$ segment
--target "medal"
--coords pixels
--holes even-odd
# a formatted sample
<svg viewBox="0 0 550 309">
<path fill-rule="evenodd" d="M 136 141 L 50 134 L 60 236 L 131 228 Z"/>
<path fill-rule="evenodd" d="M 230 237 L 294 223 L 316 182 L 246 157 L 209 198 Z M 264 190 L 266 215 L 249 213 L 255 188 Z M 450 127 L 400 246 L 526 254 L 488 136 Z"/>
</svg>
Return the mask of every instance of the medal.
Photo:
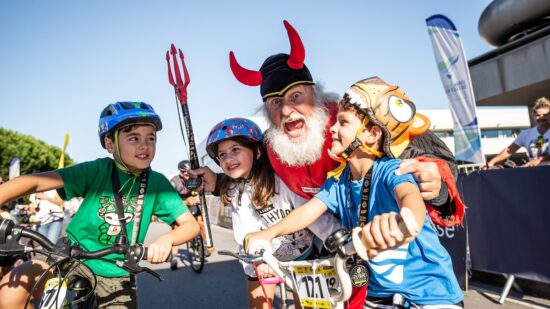
<svg viewBox="0 0 550 309">
<path fill-rule="evenodd" d="M 353 286 L 358 287 L 362 287 L 366 285 L 369 279 L 369 271 L 365 265 L 361 264 L 356 264 L 350 269 L 349 273 L 351 281 Z"/>
</svg>

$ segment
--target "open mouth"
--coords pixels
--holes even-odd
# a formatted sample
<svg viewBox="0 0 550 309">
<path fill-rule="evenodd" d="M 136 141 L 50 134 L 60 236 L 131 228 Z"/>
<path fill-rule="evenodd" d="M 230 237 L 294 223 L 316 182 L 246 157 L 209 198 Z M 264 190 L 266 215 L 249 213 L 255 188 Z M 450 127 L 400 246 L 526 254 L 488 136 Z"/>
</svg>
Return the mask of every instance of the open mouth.
<svg viewBox="0 0 550 309">
<path fill-rule="evenodd" d="M 239 164 L 232 164 L 227 166 L 227 170 L 231 171 L 237 168 L 238 168 Z"/>
<path fill-rule="evenodd" d="M 304 127 L 304 120 L 300 119 L 298 120 L 297 120 L 285 122 L 284 127 L 286 132 L 291 134 L 292 136 L 292 133 L 299 134 Z"/>
</svg>

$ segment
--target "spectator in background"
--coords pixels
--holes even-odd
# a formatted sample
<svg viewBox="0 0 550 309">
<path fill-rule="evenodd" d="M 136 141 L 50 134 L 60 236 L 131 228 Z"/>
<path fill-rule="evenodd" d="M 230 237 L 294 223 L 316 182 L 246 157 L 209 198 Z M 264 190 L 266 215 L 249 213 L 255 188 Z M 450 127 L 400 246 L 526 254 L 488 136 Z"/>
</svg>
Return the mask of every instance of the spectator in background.
<svg viewBox="0 0 550 309">
<path fill-rule="evenodd" d="M 196 219 L 200 227 L 200 232 L 203 239 L 206 239 L 205 229 L 200 208 L 199 209 L 200 200 L 197 192 L 189 190 L 187 187 L 187 182 L 190 177 L 188 172 L 191 168 L 191 162 L 188 160 L 182 160 L 178 165 L 179 174 L 171 178 L 170 182 L 177 192 L 185 204 Z M 177 269 L 177 259 L 179 248 L 179 246 L 173 246 L 172 251 L 171 270 Z M 205 251 L 205 257 L 209 257 L 214 250 L 214 248 L 208 248 Z"/>
<path fill-rule="evenodd" d="M 51 241 L 55 243 L 61 235 L 62 225 L 64 217 L 64 213 L 63 209 L 64 203 L 55 190 L 47 191 L 31 194 L 30 198 L 30 202 L 35 205 L 37 212 L 37 217 L 40 222 L 39 232 L 47 237 Z"/>
<path fill-rule="evenodd" d="M 529 129 L 523 130 L 515 140 L 515 141 L 489 161 L 484 169 L 489 169 L 501 167 L 501 163 L 506 161 L 510 156 L 518 151 L 522 147 L 526 149 L 529 160 L 523 167 L 526 167 L 550 164 L 550 153 L 549 149 L 550 131 L 550 100 L 545 97 L 541 97 L 535 101 L 533 109 L 533 115 L 537 125 Z"/>
</svg>

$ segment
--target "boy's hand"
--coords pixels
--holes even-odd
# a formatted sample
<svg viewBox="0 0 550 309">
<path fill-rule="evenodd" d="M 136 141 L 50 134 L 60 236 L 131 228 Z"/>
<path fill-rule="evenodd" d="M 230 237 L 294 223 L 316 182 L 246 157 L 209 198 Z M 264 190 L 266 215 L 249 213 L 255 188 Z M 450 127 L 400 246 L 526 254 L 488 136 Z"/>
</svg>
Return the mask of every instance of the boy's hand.
<svg viewBox="0 0 550 309">
<path fill-rule="evenodd" d="M 147 261 L 153 264 L 166 262 L 170 254 L 173 243 L 172 239 L 169 237 L 162 236 L 149 245 L 147 255 Z"/>
<path fill-rule="evenodd" d="M 200 168 L 192 170 L 187 171 L 191 177 L 202 177 L 203 182 L 201 186 L 199 188 L 199 192 L 200 190 L 204 190 L 207 192 L 212 192 L 215 190 L 216 186 L 217 177 L 216 175 L 210 168 L 206 167 L 200 167 Z"/>
<path fill-rule="evenodd" d="M 438 197 L 441 187 L 441 182 L 442 180 L 436 163 L 432 162 L 420 162 L 414 159 L 404 159 L 400 164 L 399 168 L 395 171 L 395 175 L 400 175 L 409 173 L 413 175 L 419 186 L 421 192 L 422 198 L 426 201 L 432 200 Z"/>
<path fill-rule="evenodd" d="M 400 230 L 398 224 L 398 214 L 394 212 L 374 216 L 372 220 L 363 227 L 360 234 L 360 238 L 367 249 L 368 247 L 367 253 L 369 258 L 373 258 L 378 255 L 382 251 L 394 248 L 401 244 L 404 239 L 403 233 Z"/>
<path fill-rule="evenodd" d="M 267 229 L 266 231 L 260 231 L 252 233 L 246 235 L 244 239 L 243 244 L 246 253 L 247 251 L 247 254 L 252 247 L 253 249 L 254 243 L 262 242 L 266 242 L 270 244 L 274 236 L 270 235 L 270 234 Z"/>
</svg>

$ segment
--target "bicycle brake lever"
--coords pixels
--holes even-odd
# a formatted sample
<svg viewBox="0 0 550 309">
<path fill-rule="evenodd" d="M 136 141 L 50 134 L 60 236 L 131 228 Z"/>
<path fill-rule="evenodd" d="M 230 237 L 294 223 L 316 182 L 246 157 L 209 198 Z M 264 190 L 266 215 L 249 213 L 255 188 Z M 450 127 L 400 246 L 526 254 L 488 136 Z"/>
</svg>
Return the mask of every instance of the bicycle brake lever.
<svg viewBox="0 0 550 309">
<path fill-rule="evenodd" d="M 250 255 L 243 255 L 229 251 L 225 250 L 218 250 L 217 254 L 230 256 L 247 263 L 254 263 L 258 262 L 263 261 L 263 257 L 262 255 L 258 256 Z"/>
<path fill-rule="evenodd" d="M 143 271 L 155 277 L 160 281 L 164 281 L 163 277 L 158 273 L 151 269 L 147 267 L 142 267 L 142 271 Z"/>
<path fill-rule="evenodd" d="M 117 262 L 117 266 L 133 274 L 142 273 L 140 272 L 145 272 L 150 274 L 157 278 L 160 282 L 164 280 L 160 274 L 147 267 L 142 267 L 132 262 L 124 262 L 126 263 Z"/>
</svg>

